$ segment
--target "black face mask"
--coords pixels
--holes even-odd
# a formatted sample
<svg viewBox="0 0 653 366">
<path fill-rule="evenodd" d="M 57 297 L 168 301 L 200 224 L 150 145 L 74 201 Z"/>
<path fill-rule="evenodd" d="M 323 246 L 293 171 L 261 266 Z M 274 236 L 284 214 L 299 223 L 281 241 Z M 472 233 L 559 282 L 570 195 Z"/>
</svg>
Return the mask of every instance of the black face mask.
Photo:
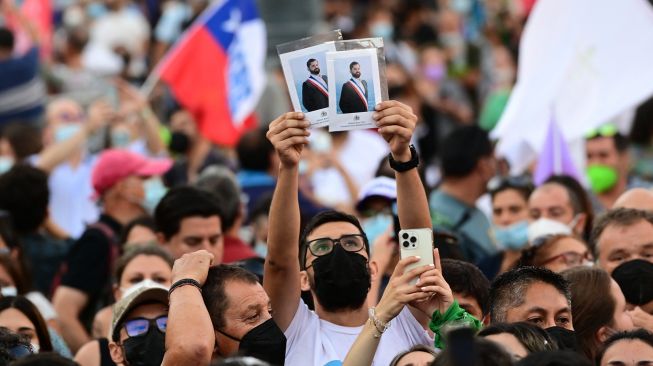
<svg viewBox="0 0 653 366">
<path fill-rule="evenodd" d="M 165 335 L 154 326 L 150 326 L 150 328 L 146 334 L 141 336 L 131 337 L 124 341 L 123 346 L 124 348 L 126 364 L 130 366 L 160 366 L 163 360 L 165 349 Z"/>
<path fill-rule="evenodd" d="M 326 255 L 316 258 L 312 263 L 314 271 L 314 281 L 311 285 L 320 304 L 326 311 L 335 312 L 341 310 L 351 310 L 360 308 L 364 303 L 371 285 L 371 276 L 368 269 L 367 259 L 356 252 L 348 252 L 339 245 L 335 245 L 332 252 Z"/>
<path fill-rule="evenodd" d="M 550 337 L 557 343 L 560 350 L 565 350 L 580 351 L 580 349 L 577 338 L 574 331 L 566 329 L 561 327 L 556 326 L 554 327 L 546 328 L 545 330 Z"/>
<path fill-rule="evenodd" d="M 271 318 L 252 329 L 241 339 L 232 336 L 222 331 L 218 330 L 218 332 L 235 341 L 240 342 L 239 349 L 239 354 L 243 356 L 250 356 L 269 363 L 275 366 L 283 366 L 285 362 L 286 338 L 284 334 L 281 330 Z"/>
<path fill-rule="evenodd" d="M 189 149 L 191 144 L 190 137 L 185 133 L 178 131 L 176 131 L 171 134 L 171 139 L 168 147 L 171 152 L 179 154 L 185 154 Z"/>
</svg>

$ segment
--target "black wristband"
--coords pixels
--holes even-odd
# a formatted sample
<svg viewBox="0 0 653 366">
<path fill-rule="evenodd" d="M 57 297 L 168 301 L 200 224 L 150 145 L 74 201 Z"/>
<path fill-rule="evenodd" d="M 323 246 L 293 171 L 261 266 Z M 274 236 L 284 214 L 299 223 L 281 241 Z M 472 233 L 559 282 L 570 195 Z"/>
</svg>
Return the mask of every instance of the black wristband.
<svg viewBox="0 0 653 366">
<path fill-rule="evenodd" d="M 188 285 L 191 285 L 197 288 L 200 292 L 201 294 L 202 290 L 201 286 L 199 282 L 193 279 L 187 278 L 176 281 L 172 286 L 171 286 L 168 292 L 168 296 L 170 296 L 173 292 L 175 290 L 180 287 Z"/>
<path fill-rule="evenodd" d="M 388 157 L 389 159 L 389 164 L 392 169 L 398 172 L 405 172 L 412 169 L 418 167 L 419 163 L 419 157 L 415 147 L 411 144 L 410 146 L 411 158 L 408 162 L 398 162 L 393 158 L 391 152 Z"/>
</svg>

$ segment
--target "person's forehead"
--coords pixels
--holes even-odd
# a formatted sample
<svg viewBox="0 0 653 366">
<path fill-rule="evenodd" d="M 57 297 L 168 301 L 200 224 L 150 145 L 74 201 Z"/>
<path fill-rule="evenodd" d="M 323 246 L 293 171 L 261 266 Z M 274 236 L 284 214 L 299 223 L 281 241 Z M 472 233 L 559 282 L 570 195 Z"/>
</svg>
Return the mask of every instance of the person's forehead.
<svg viewBox="0 0 653 366">
<path fill-rule="evenodd" d="M 557 184 L 546 184 L 536 189 L 532 194 L 529 200 L 529 206 L 532 208 L 552 207 L 561 206 L 570 206 L 569 194 L 565 188 Z"/>
<path fill-rule="evenodd" d="M 551 246 L 549 250 L 551 252 L 566 252 L 570 251 L 574 252 L 581 253 L 587 250 L 587 246 L 584 243 L 577 239 L 572 237 L 565 237 L 554 242 Z"/>
<path fill-rule="evenodd" d="M 269 298 L 262 286 L 258 283 L 250 283 L 237 279 L 229 280 L 225 283 L 225 292 L 229 299 L 228 303 L 230 304 L 226 312 L 235 315 L 239 314 L 250 309 L 255 309 L 266 308 L 269 303 Z"/>
<path fill-rule="evenodd" d="M 625 360 L 645 360 L 643 359 L 652 360 L 653 358 L 653 347 L 638 339 L 623 339 L 612 344 L 606 351 L 602 359 L 607 362 L 612 361 Z"/>
<path fill-rule="evenodd" d="M 599 250 L 600 253 L 606 253 L 618 250 L 635 251 L 643 247 L 653 243 L 653 225 L 645 220 L 641 220 L 631 225 L 627 226 L 617 225 L 608 225 L 603 231 L 598 240 Z"/>
<path fill-rule="evenodd" d="M 340 238 L 342 235 L 351 234 L 360 234 L 360 230 L 356 226 L 351 223 L 343 221 L 338 221 L 336 222 L 329 222 L 316 227 L 307 237 L 307 241 L 319 238 L 324 238 L 326 237 L 334 239 Z"/>
<path fill-rule="evenodd" d="M 616 151 L 616 147 L 614 143 L 614 138 L 610 137 L 596 137 L 598 138 L 591 139 L 586 141 L 586 148 L 588 152 L 601 151 Z"/>
<path fill-rule="evenodd" d="M 557 312 L 568 307 L 568 302 L 565 296 L 554 286 L 548 283 L 537 281 L 529 285 L 525 291 L 524 302 L 520 307 L 526 309 L 535 307 L 539 307 L 549 311 Z"/>
<path fill-rule="evenodd" d="M 517 191 L 513 189 L 507 189 L 500 192 L 495 195 L 493 201 L 493 205 L 497 206 L 497 205 L 501 206 L 516 205 L 524 205 L 527 203 L 523 196 Z"/>
<path fill-rule="evenodd" d="M 8 308 L 0 312 L 0 326 L 7 328 L 13 331 L 16 331 L 21 328 L 26 328 L 35 329 L 35 327 L 26 315 L 17 309 L 13 308 Z"/>
<path fill-rule="evenodd" d="M 169 266 L 163 258 L 155 255 L 150 255 L 142 254 L 135 257 L 126 265 L 124 270 L 124 274 L 136 272 L 142 273 L 157 270 L 168 270 L 165 272 L 172 272 Z"/>
<path fill-rule="evenodd" d="M 214 215 L 209 217 L 195 216 L 187 217 L 182 219 L 180 223 L 180 232 L 184 232 L 185 234 L 189 235 L 193 233 L 198 233 L 202 234 L 207 233 L 219 234 L 221 230 L 221 222 L 219 216 Z"/>
</svg>

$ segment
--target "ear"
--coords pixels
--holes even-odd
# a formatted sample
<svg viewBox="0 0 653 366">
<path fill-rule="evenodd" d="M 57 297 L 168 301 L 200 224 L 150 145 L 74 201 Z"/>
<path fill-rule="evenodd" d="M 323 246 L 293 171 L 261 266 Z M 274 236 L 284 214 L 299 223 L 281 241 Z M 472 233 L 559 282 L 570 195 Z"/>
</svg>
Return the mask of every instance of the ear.
<svg viewBox="0 0 653 366">
<path fill-rule="evenodd" d="M 304 270 L 300 272 L 300 287 L 302 291 L 310 291 L 310 285 L 308 277 L 308 274 L 306 270 Z"/>
<path fill-rule="evenodd" d="M 167 241 L 165 238 L 164 234 L 161 232 L 156 232 L 156 235 L 158 243 L 163 246 L 167 246 Z"/>
<path fill-rule="evenodd" d="M 582 235 L 587 221 L 587 215 L 584 213 L 579 213 L 578 215 L 578 219 L 573 231 L 576 233 L 580 233 L 580 235 Z"/>
<path fill-rule="evenodd" d="M 369 263 L 369 269 L 371 277 L 372 282 L 373 281 L 377 280 L 377 277 L 382 276 L 382 274 L 379 274 L 378 267 L 378 263 L 374 260 L 370 260 Z"/>
<path fill-rule="evenodd" d="M 110 342 L 109 345 L 109 349 L 111 358 L 113 362 L 119 365 L 124 364 L 125 359 L 124 358 L 124 352 L 123 348 L 114 342 Z"/>
<path fill-rule="evenodd" d="M 605 326 L 603 326 L 596 332 L 595 337 L 599 344 L 600 343 L 604 343 L 610 336 L 610 331 L 609 327 Z"/>
</svg>

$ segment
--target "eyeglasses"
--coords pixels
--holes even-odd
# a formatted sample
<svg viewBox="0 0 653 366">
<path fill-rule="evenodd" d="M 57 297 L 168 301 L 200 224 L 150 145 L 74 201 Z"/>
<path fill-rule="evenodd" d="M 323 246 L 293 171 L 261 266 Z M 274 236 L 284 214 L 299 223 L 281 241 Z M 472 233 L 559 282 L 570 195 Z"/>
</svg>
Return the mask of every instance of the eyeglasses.
<svg viewBox="0 0 653 366">
<path fill-rule="evenodd" d="M 619 131 L 616 125 L 612 124 L 607 124 L 592 130 L 588 132 L 585 136 L 586 139 L 592 139 L 600 136 L 601 137 L 612 137 L 618 134 L 620 132 Z"/>
<path fill-rule="evenodd" d="M 84 120 L 84 114 L 82 113 L 60 112 L 56 117 L 59 121 L 66 122 L 79 122 Z"/>
<path fill-rule="evenodd" d="M 490 180 L 487 185 L 487 191 L 491 192 L 495 191 L 503 187 L 512 188 L 528 189 L 533 190 L 533 185 L 532 181 L 530 177 L 526 175 L 520 175 L 518 176 L 511 176 L 495 177 Z"/>
<path fill-rule="evenodd" d="M 346 234 L 337 239 L 325 238 L 319 238 L 308 242 L 307 245 L 308 249 L 314 256 L 318 257 L 326 255 L 332 252 L 336 244 L 338 244 L 345 250 L 349 252 L 357 252 L 361 250 L 365 247 L 365 240 L 363 234 Z"/>
<path fill-rule="evenodd" d="M 587 262 L 591 261 L 591 257 L 589 252 L 580 253 L 576 252 L 569 252 L 565 252 L 547 259 L 541 263 L 542 266 L 555 261 L 562 258 L 563 263 L 568 266 L 579 266 Z"/>
<path fill-rule="evenodd" d="M 156 326 L 160 332 L 164 333 L 166 332 L 168 316 L 164 315 L 153 319 L 141 318 L 137 318 L 131 319 L 125 322 L 123 326 L 126 332 L 129 337 L 135 337 L 143 335 L 147 333 L 152 325 Z"/>
</svg>

